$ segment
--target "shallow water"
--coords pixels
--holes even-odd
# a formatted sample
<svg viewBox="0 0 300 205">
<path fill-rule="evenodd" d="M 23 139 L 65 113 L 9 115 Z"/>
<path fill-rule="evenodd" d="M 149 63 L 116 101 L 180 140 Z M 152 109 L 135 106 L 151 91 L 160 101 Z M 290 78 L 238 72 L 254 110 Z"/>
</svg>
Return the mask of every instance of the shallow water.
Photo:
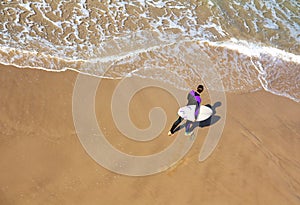
<svg viewBox="0 0 300 205">
<path fill-rule="evenodd" d="M 285 96 L 300 102 L 300 3 L 296 0 L 283 1 L 277 0 L 259 1 L 255 0 L 241 1 L 231 0 L 226 2 L 221 0 L 207 1 L 140 1 L 108 1 L 104 3 L 85 0 L 59 2 L 46 0 L 26 1 L 9 1 L 5 0 L 0 2 L 0 63 L 25 67 L 39 68 L 51 71 L 60 71 L 68 69 L 74 69 L 81 72 L 102 77 L 117 78 L 134 75 L 167 81 L 182 89 L 188 89 L 183 81 L 192 87 L 206 79 L 206 83 L 212 84 L 221 77 L 226 91 L 237 92 L 246 92 L 263 89 L 276 94 Z M 214 74 L 216 70 L 220 77 Z"/>
</svg>

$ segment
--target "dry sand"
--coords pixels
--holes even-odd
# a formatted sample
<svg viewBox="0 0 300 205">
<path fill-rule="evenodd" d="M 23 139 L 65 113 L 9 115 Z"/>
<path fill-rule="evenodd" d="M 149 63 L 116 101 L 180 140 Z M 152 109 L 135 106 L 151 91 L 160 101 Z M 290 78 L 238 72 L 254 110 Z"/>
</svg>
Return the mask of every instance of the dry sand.
<svg viewBox="0 0 300 205">
<path fill-rule="evenodd" d="M 200 128 L 195 142 L 190 152 L 175 167 L 156 175 L 144 177 L 131 177 L 119 175 L 106 170 L 90 158 L 81 145 L 76 135 L 72 118 L 72 92 L 77 73 L 71 71 L 56 73 L 30 69 L 20 69 L 1 65 L 0 73 L 0 204 L 138 204 L 270 204 L 300 204 L 300 103 L 262 91 L 245 94 L 227 94 L 227 114 L 226 123 L 222 138 L 213 154 L 203 163 L 198 162 L 198 154 L 208 128 Z M 157 139 L 148 144 L 142 143 L 135 144 L 123 137 L 113 138 L 118 131 L 112 121 L 109 110 L 102 109 L 110 105 L 110 94 L 118 81 L 104 80 L 97 95 L 98 100 L 105 98 L 97 109 L 99 124 L 107 129 L 107 138 L 117 147 L 133 154 L 148 154 L 162 149 L 175 139 L 166 135 L 168 127 Z M 132 102 L 135 106 L 146 106 L 145 112 L 132 114 L 133 121 L 140 127 L 146 127 L 149 123 L 145 118 L 146 112 L 154 105 L 161 105 L 167 111 L 169 126 L 175 119 L 177 106 L 175 102 L 162 102 L 162 98 L 168 99 L 168 93 L 156 92 L 150 89 L 135 96 Z M 154 97 L 145 101 L 148 92 Z"/>
</svg>

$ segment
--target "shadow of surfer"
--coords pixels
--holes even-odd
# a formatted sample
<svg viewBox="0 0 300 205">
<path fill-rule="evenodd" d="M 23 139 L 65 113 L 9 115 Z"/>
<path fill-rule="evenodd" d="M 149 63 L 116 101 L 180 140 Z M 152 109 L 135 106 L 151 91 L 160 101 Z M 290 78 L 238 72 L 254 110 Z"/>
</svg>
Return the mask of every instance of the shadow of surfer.
<svg viewBox="0 0 300 205">
<path fill-rule="evenodd" d="M 214 105 L 212 106 L 209 104 L 204 105 L 212 109 L 213 113 L 209 118 L 203 121 L 189 122 L 192 123 L 192 124 L 189 130 L 191 131 L 189 132 L 193 132 L 194 129 L 198 127 L 202 127 L 201 128 L 209 126 L 214 124 L 218 121 L 219 121 L 221 117 L 217 115 L 216 114 L 216 108 L 221 106 L 222 104 L 222 103 L 218 101 L 219 102 L 214 103 Z M 186 127 L 186 123 L 177 127 L 174 131 L 174 133 Z"/>
</svg>

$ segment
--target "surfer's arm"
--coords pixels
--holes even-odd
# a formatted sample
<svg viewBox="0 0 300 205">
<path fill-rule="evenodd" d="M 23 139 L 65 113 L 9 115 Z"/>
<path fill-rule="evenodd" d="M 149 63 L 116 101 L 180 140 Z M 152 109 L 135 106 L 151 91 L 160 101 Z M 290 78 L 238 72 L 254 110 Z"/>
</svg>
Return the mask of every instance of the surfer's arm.
<svg viewBox="0 0 300 205">
<path fill-rule="evenodd" d="M 200 96 L 193 91 L 192 91 L 188 94 L 187 98 L 188 100 L 188 104 L 186 105 L 196 105 L 195 111 L 194 116 L 195 114 L 195 122 L 199 113 L 201 100 Z"/>
<path fill-rule="evenodd" d="M 200 103 L 197 102 L 197 104 L 195 110 L 195 122 L 199 113 L 200 107 Z"/>
<path fill-rule="evenodd" d="M 197 118 L 200 110 L 200 107 L 201 99 L 199 95 L 195 95 L 196 104 L 195 113 L 195 122 Z"/>
</svg>

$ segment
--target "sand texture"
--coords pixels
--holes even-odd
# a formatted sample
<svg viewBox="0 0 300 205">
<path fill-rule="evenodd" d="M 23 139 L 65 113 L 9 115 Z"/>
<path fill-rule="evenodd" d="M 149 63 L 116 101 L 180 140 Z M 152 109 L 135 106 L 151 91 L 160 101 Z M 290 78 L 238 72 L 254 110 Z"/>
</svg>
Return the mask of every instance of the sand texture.
<svg viewBox="0 0 300 205">
<path fill-rule="evenodd" d="M 72 115 L 72 95 L 77 73 L 71 71 L 56 73 L 30 69 L 22 69 L 1 65 L 0 74 L 0 205 L 19 204 L 142 204 L 146 205 L 161 204 L 220 204 L 224 205 L 245 204 L 300 204 L 300 105 L 294 101 L 262 91 L 243 94 L 227 94 L 227 114 L 225 127 L 220 141 L 212 155 L 204 162 L 198 162 L 198 155 L 209 127 L 199 128 L 197 138 L 192 148 L 180 162 L 166 171 L 155 175 L 143 177 L 130 177 L 113 173 L 99 165 L 86 153 L 77 136 L 74 127 Z M 132 98 L 131 106 L 142 111 L 133 113 L 131 117 L 136 126 L 145 128 L 150 124 L 145 116 L 153 106 L 161 106 L 167 114 L 167 125 L 158 138 L 148 143 L 136 143 L 123 137 L 114 124 L 109 110 L 111 93 L 119 81 L 113 80 L 103 80 L 96 97 L 96 112 L 100 127 L 105 128 L 107 139 L 117 148 L 126 153 L 144 155 L 156 152 L 169 145 L 177 137 L 167 137 L 167 131 L 176 118 L 177 105 L 174 100 L 161 100 L 170 98 L 168 93 L 147 89 Z M 204 94 L 204 103 L 209 103 Z"/>
</svg>

